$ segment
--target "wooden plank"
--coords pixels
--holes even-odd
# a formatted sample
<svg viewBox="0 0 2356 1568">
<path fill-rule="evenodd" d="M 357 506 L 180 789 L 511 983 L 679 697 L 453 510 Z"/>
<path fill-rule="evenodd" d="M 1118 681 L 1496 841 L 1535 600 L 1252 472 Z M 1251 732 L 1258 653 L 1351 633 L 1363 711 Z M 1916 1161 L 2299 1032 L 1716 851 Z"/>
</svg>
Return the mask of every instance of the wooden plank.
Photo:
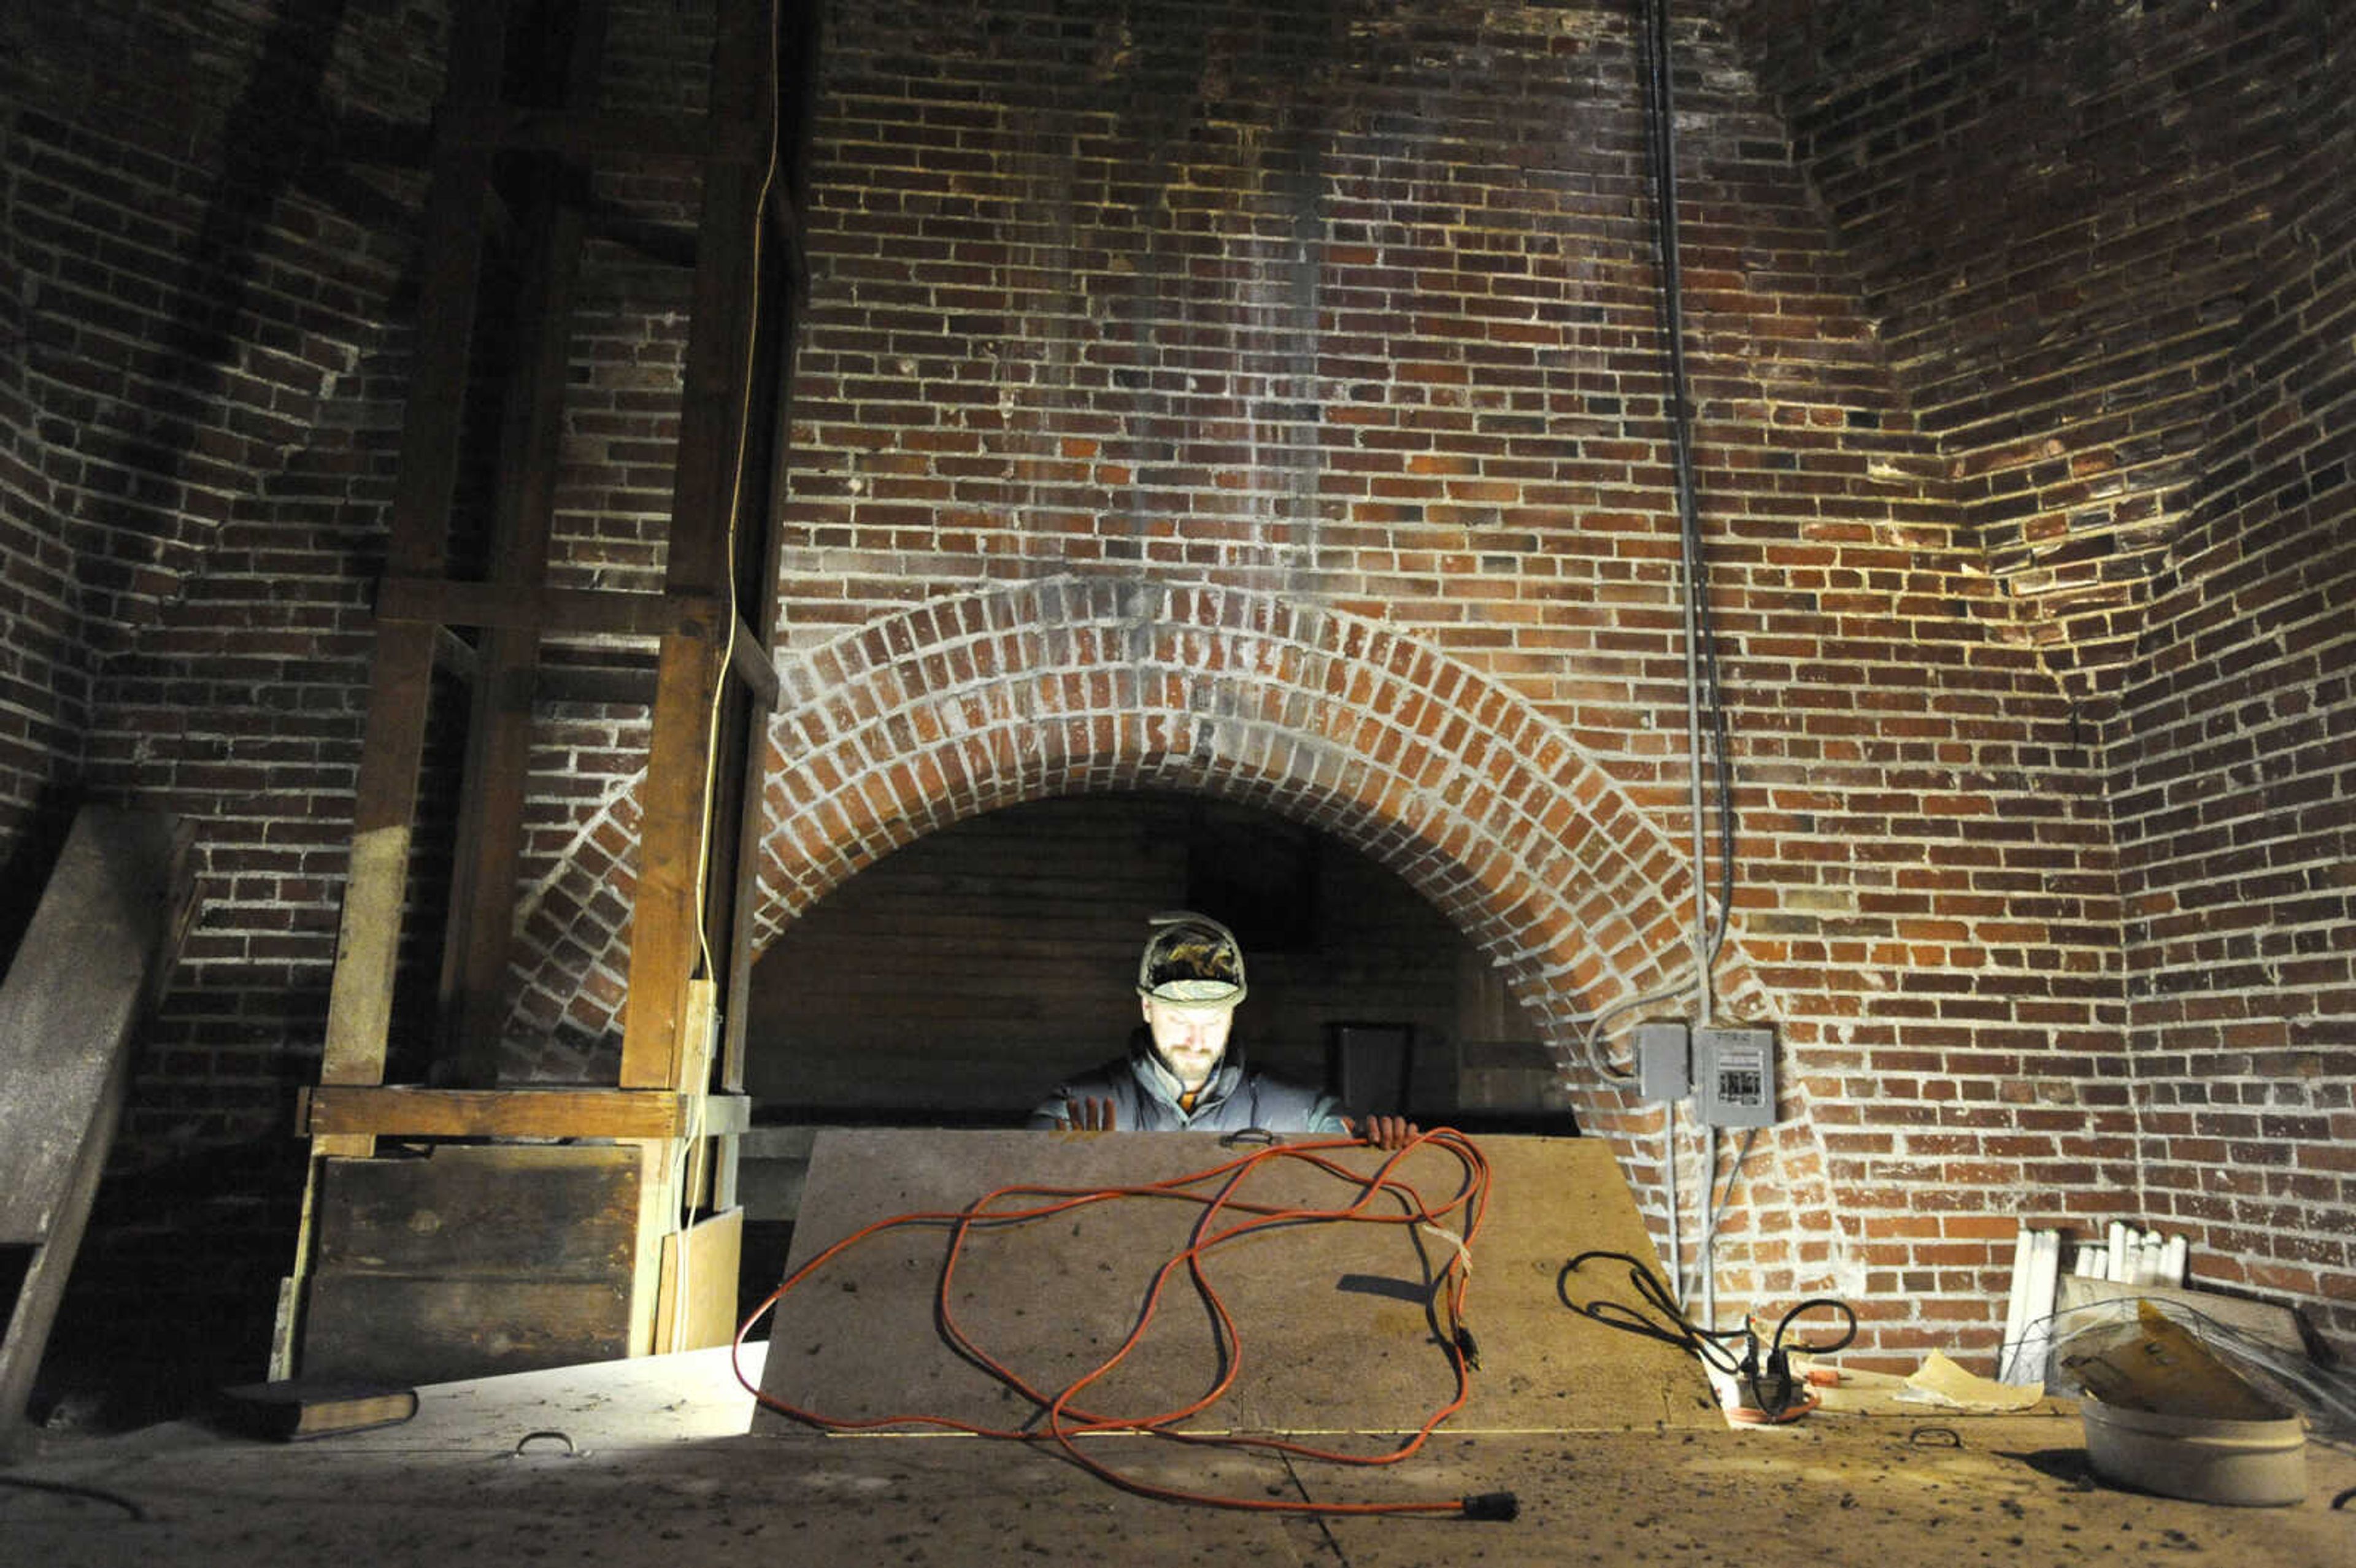
<svg viewBox="0 0 2356 1568">
<path fill-rule="evenodd" d="M 379 584 L 376 611 L 379 622 L 500 628 L 557 634 L 655 638 L 678 628 L 684 622 L 704 623 L 719 616 L 723 601 L 718 593 L 700 592 L 653 592 L 446 580 L 437 577 L 390 576 Z"/>
<path fill-rule="evenodd" d="M 531 697 L 541 635 L 536 628 L 498 626 L 483 632 L 483 677 L 475 683 L 440 980 L 437 1058 L 449 1083 L 466 1087 L 497 1084 L 524 832 L 531 743 Z M 519 366 L 506 388 L 488 569 L 492 581 L 511 591 L 536 591 L 545 584 L 560 460 L 571 335 L 586 226 L 585 214 L 559 160 L 546 157 L 530 187 L 539 198 L 526 223 L 531 236 L 524 266 Z M 606 28 L 602 5 L 592 5 L 576 19 L 562 89 L 575 103 L 594 99 Z"/>
<path fill-rule="evenodd" d="M 383 1378 L 412 1383 L 435 1382 L 619 1358 L 626 1353 L 629 1313 L 625 1281 L 554 1281 L 367 1275 L 322 1271 L 314 1278 L 301 1365 L 305 1376 Z"/>
<path fill-rule="evenodd" d="M 39 1243 L 50 1238 L 62 1216 L 70 1187 L 93 1140 L 102 1147 L 112 1137 L 129 1040 L 155 993 L 154 968 L 172 961 L 188 883 L 187 829 L 168 816 L 94 806 L 80 811 L 0 988 L 0 1148 L 7 1150 L 8 1179 L 0 1184 L 0 1243 Z"/>
<path fill-rule="evenodd" d="M 735 1310 L 744 1217 L 741 1208 L 729 1208 L 665 1238 L 662 1276 L 655 1337 L 657 1353 L 672 1353 L 730 1343 L 737 1325 Z M 681 1264 L 685 1268 L 687 1307 L 682 1315 L 679 1304 Z"/>
<path fill-rule="evenodd" d="M 316 1267 L 322 1278 L 330 1272 L 449 1277 L 605 1280 L 625 1277 L 633 1263 L 637 1223 L 636 1147 L 627 1144 L 566 1147 L 513 1145 L 437 1148 L 427 1158 L 381 1158 L 330 1161 L 323 1170 Z"/>
<path fill-rule="evenodd" d="M 744 0 L 720 5 L 710 104 L 716 146 L 704 170 L 666 562 L 666 589 L 672 595 L 718 597 L 729 623 L 740 613 L 739 517 L 769 510 L 746 505 L 744 440 L 759 311 L 756 261 L 766 171 L 762 160 L 736 163 L 723 150 L 739 127 L 770 133 L 775 60 L 769 8 Z M 684 1065 L 679 1033 L 685 1018 L 684 986 L 707 957 L 705 878 L 713 858 L 716 667 L 724 639 L 718 621 L 692 637 L 685 625 L 664 640 L 645 786 L 640 865 L 624 1025 L 622 1083 L 626 1088 L 679 1084 Z M 733 840 L 737 814 L 727 816 Z"/>
<path fill-rule="evenodd" d="M 562 1088 L 489 1090 L 452 1090 L 399 1085 L 324 1086 L 304 1090 L 298 1097 L 298 1130 L 313 1136 L 670 1138 L 683 1136 L 697 1127 L 712 1134 L 740 1131 L 750 1125 L 749 1099 L 734 1093 L 701 1097 L 672 1091 Z"/>
<path fill-rule="evenodd" d="M 704 635 L 666 636 L 645 782 L 641 787 L 642 820 L 638 876 L 634 905 L 620 1080 L 622 1088 L 683 1087 L 686 1064 L 683 1034 L 689 1006 L 688 987 L 702 957 L 701 899 L 711 770 L 711 711 L 719 675 L 719 650 L 707 624 Z"/>
<path fill-rule="evenodd" d="M 616 667 L 551 667 L 544 663 L 535 673 L 535 699 L 548 703 L 650 708 L 656 696 L 657 673 L 651 665 L 640 669 Z"/>
<path fill-rule="evenodd" d="M 374 1083 L 383 1078 L 402 903 L 438 627 L 429 624 L 394 624 L 379 617 L 354 813 L 353 843 L 328 1007 L 322 1083 Z M 387 571 L 394 577 L 435 576 L 444 566 L 458 465 L 493 172 L 487 153 L 460 149 L 445 139 L 437 146 L 426 199 L 416 347 L 393 494 Z M 508 5 L 488 0 L 459 9 L 454 17 L 448 100 L 454 107 L 495 100 L 504 65 Z"/>
<path fill-rule="evenodd" d="M 1613 1248 L 1659 1268 L 1648 1234 L 1608 1145 L 1577 1138 L 1494 1137 L 1479 1140 L 1495 1175 L 1487 1222 L 1475 1243 L 1468 1312 L 1483 1360 L 1472 1403 L 1449 1428 L 1460 1432 L 1723 1427 L 1723 1417 L 1692 1357 L 1569 1309 L 1556 1291 L 1566 1262 L 1587 1248 Z M 1245 1374 L 1200 1424 L 1269 1431 L 1387 1431 L 1410 1428 L 1454 1392 L 1425 1303 L 1449 1241 L 1406 1226 L 1311 1226 L 1267 1232 L 1215 1250 L 1206 1267 L 1240 1326 Z M 850 1417 L 924 1410 L 1000 1424 L 1023 1413 L 1005 1404 L 1000 1386 L 944 1344 L 933 1309 L 946 1232 L 937 1228 L 905 1230 L 844 1256 L 780 1304 L 770 1341 L 798 1353 L 769 1357 L 763 1388 L 786 1402 Z M 978 1339 L 1037 1384 L 1058 1389 L 1103 1360 L 1129 1332 L 1154 1269 L 1182 1246 L 1199 1212 L 1195 1205 L 1157 1200 L 1094 1205 L 1044 1223 L 997 1228 L 970 1241 L 958 1273 L 957 1307 Z M 862 1226 L 904 1211 L 957 1210 L 1001 1187 L 1024 1183 L 1087 1190 L 1164 1179 L 1225 1163 L 1238 1154 L 1210 1135 L 822 1130 L 816 1138 L 788 1271 Z M 1153 1413 L 1187 1403 L 1208 1388 L 1220 1364 L 1202 1311 L 1182 1280 L 1146 1342 L 1088 1399 L 1104 1411 Z M 1244 1199 L 1331 1207 L 1356 1189 L 1290 1162 L 1254 1176 Z M 1563 1283 L 1572 1300 L 1643 1311 L 1623 1264 L 1593 1262 Z M 1458 1161 L 1428 1147 L 1410 1151 L 1395 1173 L 1435 1199 L 1456 1189 Z M 1360 1147 L 1331 1156 L 1361 1173 L 1380 1166 L 1380 1153 Z M 756 1431 L 785 1425 L 763 1415 Z"/>
<path fill-rule="evenodd" d="M 22 1438 L 20 1423 L 110 1150 L 128 1083 L 134 1038 L 174 964 L 191 905 L 187 830 L 169 816 L 86 806 L 78 816 L 0 988 L 0 1159 L 8 1169 L 0 1189 L 0 1454 L 11 1453 Z"/>
<path fill-rule="evenodd" d="M 763 711 L 775 712 L 780 701 L 781 681 L 765 640 L 755 635 L 741 616 L 736 621 L 734 636 L 730 645 L 729 668 L 732 676 L 752 692 Z"/>
<path fill-rule="evenodd" d="M 713 161 L 730 165 L 757 164 L 762 149 L 756 132 L 737 123 L 686 114 L 616 113 L 498 104 L 474 106 L 450 117 L 447 134 L 453 145 L 487 151 L 557 153 L 578 157 Z"/>
<path fill-rule="evenodd" d="M 341 910 L 336 963 L 331 980 L 320 1081 L 332 1083 L 372 1083 L 383 1079 L 412 831 L 416 782 L 426 725 L 435 635 L 434 627 L 380 625 L 371 665 L 368 725 L 359 773 L 352 843 Z"/>
<path fill-rule="evenodd" d="M 637 1356 L 655 1353 L 666 1239 L 679 1225 L 682 1209 L 678 1180 L 680 1147 L 675 1140 L 649 1140 L 626 1145 L 637 1159 L 637 1219 L 634 1266 L 629 1278 L 629 1319 L 626 1354 Z"/>
</svg>

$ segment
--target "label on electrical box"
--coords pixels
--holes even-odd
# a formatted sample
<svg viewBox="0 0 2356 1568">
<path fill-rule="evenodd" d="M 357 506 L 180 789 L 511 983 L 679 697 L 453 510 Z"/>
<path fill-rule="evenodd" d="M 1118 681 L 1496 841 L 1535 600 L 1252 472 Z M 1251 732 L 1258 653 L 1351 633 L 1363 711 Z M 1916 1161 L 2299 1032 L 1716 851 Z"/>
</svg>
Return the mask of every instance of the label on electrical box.
<svg viewBox="0 0 2356 1568">
<path fill-rule="evenodd" d="M 1751 1128 L 1772 1125 L 1775 1120 L 1774 1038 L 1772 1031 L 1762 1029 L 1697 1029 L 1693 1034 L 1694 1083 L 1697 1114 L 1706 1125 Z"/>
</svg>

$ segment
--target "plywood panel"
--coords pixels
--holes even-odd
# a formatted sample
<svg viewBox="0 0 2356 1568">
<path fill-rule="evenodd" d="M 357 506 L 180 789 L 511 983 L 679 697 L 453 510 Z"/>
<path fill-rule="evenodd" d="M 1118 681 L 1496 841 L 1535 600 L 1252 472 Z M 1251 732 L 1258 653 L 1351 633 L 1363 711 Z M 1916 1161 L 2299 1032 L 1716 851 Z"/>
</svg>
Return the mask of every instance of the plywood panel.
<svg viewBox="0 0 2356 1568">
<path fill-rule="evenodd" d="M 320 1210 L 318 1265 L 321 1272 L 587 1280 L 628 1279 L 636 1254 L 637 1155 L 628 1146 L 441 1147 L 423 1159 L 333 1160 L 325 1167 Z"/>
<path fill-rule="evenodd" d="M 121 1115 L 138 1024 L 171 968 L 191 908 L 186 829 L 166 816 L 89 806 L 80 812 L 0 988 L 0 1451 L 10 1450 L 68 1281 Z"/>
<path fill-rule="evenodd" d="M 744 1213 L 734 1207 L 663 1238 L 660 1288 L 655 1328 L 655 1354 L 702 1349 L 730 1343 L 737 1325 L 736 1310 Z M 679 1306 L 681 1260 L 685 1263 L 687 1305 L 682 1323 Z"/>
<path fill-rule="evenodd" d="M 1470 1317 L 1485 1368 L 1453 1430 L 1567 1430 L 1719 1422 L 1697 1367 L 1674 1348 L 1610 1329 L 1569 1310 L 1557 1294 L 1557 1275 L 1574 1252 L 1606 1246 L 1652 1260 L 1651 1245 L 1607 1146 L 1589 1140 L 1505 1137 L 1481 1143 L 1495 1175 L 1488 1223 L 1475 1248 Z M 1266 1232 L 1215 1251 L 1208 1269 L 1242 1330 L 1242 1375 L 1197 1424 L 1257 1431 L 1410 1430 L 1453 1392 L 1453 1374 L 1435 1336 L 1431 1285 L 1452 1243 L 1407 1227 L 1317 1227 Z M 822 1271 L 780 1305 L 772 1326 L 764 1391 L 787 1403 L 853 1419 L 921 1411 L 999 1425 L 1024 1419 L 1023 1403 L 943 1344 L 933 1318 L 947 1230 L 900 1230 Z M 949 1305 L 978 1339 L 1034 1385 L 1057 1391 L 1099 1363 L 1130 1330 L 1160 1262 L 1183 1247 L 1196 1205 L 1132 1200 L 976 1235 L 955 1273 Z M 904 1211 L 957 1210 L 1009 1182 L 1087 1189 L 1158 1179 L 1217 1165 L 1235 1157 L 1209 1135 L 827 1130 L 817 1141 L 788 1271 L 865 1224 Z M 1208 1314 L 1182 1279 L 1173 1285 L 1155 1329 L 1135 1355 L 1088 1393 L 1099 1410 L 1132 1417 L 1176 1407 L 1210 1387 L 1219 1370 Z M 1254 1176 L 1247 1199 L 1323 1207 L 1349 1200 L 1347 1186 L 1290 1162 Z M 1456 1189 L 1462 1175 L 1453 1157 L 1427 1147 L 1412 1152 L 1397 1173 L 1433 1200 Z M 1586 1270 L 1578 1296 L 1635 1303 L 1622 1267 Z M 1360 1147 L 1333 1157 L 1356 1170 L 1374 1171 L 1382 1157 Z M 792 1424 L 765 1413 L 760 1425 L 776 1432 Z"/>
<path fill-rule="evenodd" d="M 177 943 L 185 834 L 171 817 L 94 807 L 80 812 L 0 988 L 0 1147 L 7 1173 L 0 1184 L 0 1243 L 40 1244 L 59 1232 L 80 1177 L 102 1168 L 114 1131 L 127 1065 L 126 1047 Z"/>
</svg>

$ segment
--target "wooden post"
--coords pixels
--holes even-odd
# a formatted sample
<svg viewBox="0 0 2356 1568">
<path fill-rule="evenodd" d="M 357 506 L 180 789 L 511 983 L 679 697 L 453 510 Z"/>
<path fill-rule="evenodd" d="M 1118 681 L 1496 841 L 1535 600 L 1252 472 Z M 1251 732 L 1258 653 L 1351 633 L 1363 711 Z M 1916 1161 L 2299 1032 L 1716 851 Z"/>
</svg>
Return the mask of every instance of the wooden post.
<svg viewBox="0 0 2356 1568">
<path fill-rule="evenodd" d="M 632 1241 L 615 1260 L 629 1354 L 661 1347 L 663 1322 L 709 1327 L 721 1273 L 733 1294 L 734 1138 L 744 1128 L 742 1033 L 766 736 L 759 716 L 776 702 L 776 677 L 764 642 L 776 612 L 774 502 L 781 488 L 790 315 L 800 275 L 787 197 L 772 169 L 780 16 L 767 0 L 721 0 L 707 114 L 605 116 L 593 107 L 605 28 L 604 0 L 548 9 L 569 23 L 561 85 L 519 105 L 501 98 L 510 0 L 454 11 L 451 72 L 429 191 L 419 344 L 379 616 L 352 853 L 321 1078 L 303 1111 L 314 1159 L 272 1371 L 294 1373 L 298 1344 L 359 1356 L 371 1314 L 402 1290 L 372 1283 L 359 1253 L 333 1259 L 335 1308 L 358 1319 L 306 1325 L 305 1282 L 352 1223 L 350 1193 L 407 1190 L 369 1158 L 380 1136 L 411 1140 L 574 1138 L 625 1151 Z M 546 638 L 568 631 L 655 645 L 652 715 L 618 1082 L 556 1093 L 499 1087 L 498 1061 L 526 800 L 530 710 Z M 664 589 L 660 595 L 552 587 L 546 577 L 575 275 L 584 243 L 585 160 L 696 157 L 703 182 Z M 467 750 L 432 1031 L 438 1082 L 430 1088 L 386 1084 L 402 921 L 412 883 L 412 836 L 436 657 L 473 680 Z M 524 213 L 518 357 L 507 369 L 498 484 L 484 581 L 449 577 L 453 503 L 498 171 L 528 160 L 548 201 Z M 465 1338 L 463 1303 L 487 1291 L 479 1240 L 452 1239 L 451 1297 L 434 1296 L 442 1333 Z M 797 69 L 806 69 L 815 28 L 803 0 L 788 0 Z M 725 1042 L 713 1061 L 715 1007 L 726 1019 Z M 452 1340 L 454 1365 L 481 1351 Z"/>
<path fill-rule="evenodd" d="M 428 624 L 379 623 L 354 816 L 353 840 L 328 1010 L 322 1083 L 380 1083 L 385 1068 L 397 957 L 437 631 Z M 395 576 L 436 576 L 445 562 L 478 298 L 493 159 L 491 150 L 459 144 L 445 123 L 428 191 L 416 367 L 406 407 L 387 568 Z M 449 101 L 461 110 L 497 101 L 507 39 L 507 0 L 487 0 L 454 11 Z"/>
</svg>

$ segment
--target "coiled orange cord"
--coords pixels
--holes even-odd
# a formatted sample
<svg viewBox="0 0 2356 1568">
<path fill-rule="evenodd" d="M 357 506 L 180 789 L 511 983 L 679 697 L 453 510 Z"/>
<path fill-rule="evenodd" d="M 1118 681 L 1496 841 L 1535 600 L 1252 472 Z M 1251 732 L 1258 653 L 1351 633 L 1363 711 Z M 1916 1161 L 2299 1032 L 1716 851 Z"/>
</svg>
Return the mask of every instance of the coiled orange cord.
<svg viewBox="0 0 2356 1568">
<path fill-rule="evenodd" d="M 924 1412 L 851 1420 L 798 1407 L 765 1393 L 735 1364 L 736 1377 L 762 1404 L 804 1424 L 836 1432 L 921 1426 L 1008 1441 L 1052 1443 L 1074 1465 L 1126 1491 L 1164 1500 L 1252 1511 L 1325 1515 L 1453 1514 L 1487 1519 L 1511 1519 L 1515 1506 L 1510 1493 L 1422 1501 L 1346 1503 L 1221 1496 L 1171 1488 L 1126 1476 L 1081 1450 L 1076 1438 L 1109 1433 L 1141 1434 L 1189 1445 L 1262 1452 L 1348 1466 L 1390 1466 L 1409 1457 L 1471 1398 L 1472 1339 L 1463 1323 L 1471 1250 L 1484 1220 L 1492 1175 L 1483 1154 L 1462 1134 L 1443 1128 L 1419 1135 L 1367 1176 L 1328 1157 L 1325 1151 L 1367 1147 L 1355 1137 L 1271 1145 L 1208 1168 L 1146 1184 L 1099 1189 L 1008 1186 L 991 1191 L 962 1210 L 909 1212 L 877 1221 L 834 1243 L 794 1272 L 749 1315 L 735 1335 L 734 1349 L 780 1299 L 845 1253 L 886 1232 L 910 1226 L 947 1226 L 948 1235 L 936 1294 L 935 1317 L 944 1338 L 958 1353 L 1030 1403 L 1044 1424 L 1027 1430 L 989 1425 Z M 1242 1368 L 1239 1330 L 1205 1267 L 1207 1254 L 1224 1243 L 1272 1228 L 1341 1221 L 1431 1227 L 1455 1245 L 1439 1272 L 1450 1332 L 1442 1340 L 1455 1381 L 1455 1393 L 1396 1448 L 1374 1455 L 1351 1454 L 1273 1437 L 1188 1433 L 1173 1428 L 1215 1404 L 1232 1386 Z M 966 1241 L 972 1232 L 1037 1221 L 1088 1206 L 1125 1200 L 1193 1202 L 1200 1208 L 1185 1246 L 1158 1265 L 1130 1334 L 1101 1362 L 1054 1393 L 1034 1387 L 985 1349 L 958 1322 L 951 1289 Z M 1141 1417 L 1098 1413 L 1076 1403 L 1085 1391 L 1117 1368 L 1146 1336 L 1168 1284 L 1183 1266 L 1212 1317 L 1223 1371 L 1211 1387 L 1182 1407 Z M 1278 1160 L 1306 1165 L 1356 1190 L 1347 1204 L 1325 1209 L 1282 1207 L 1249 1200 L 1241 1194 L 1251 1178 Z M 1462 1173 L 1454 1192 L 1435 1204 L 1395 1174 L 1410 1151 L 1425 1144 L 1454 1155 Z M 1397 1200 L 1398 1211 L 1375 1207 L 1387 1195 Z M 1440 1223 L 1461 1215 L 1456 1232 Z"/>
</svg>

